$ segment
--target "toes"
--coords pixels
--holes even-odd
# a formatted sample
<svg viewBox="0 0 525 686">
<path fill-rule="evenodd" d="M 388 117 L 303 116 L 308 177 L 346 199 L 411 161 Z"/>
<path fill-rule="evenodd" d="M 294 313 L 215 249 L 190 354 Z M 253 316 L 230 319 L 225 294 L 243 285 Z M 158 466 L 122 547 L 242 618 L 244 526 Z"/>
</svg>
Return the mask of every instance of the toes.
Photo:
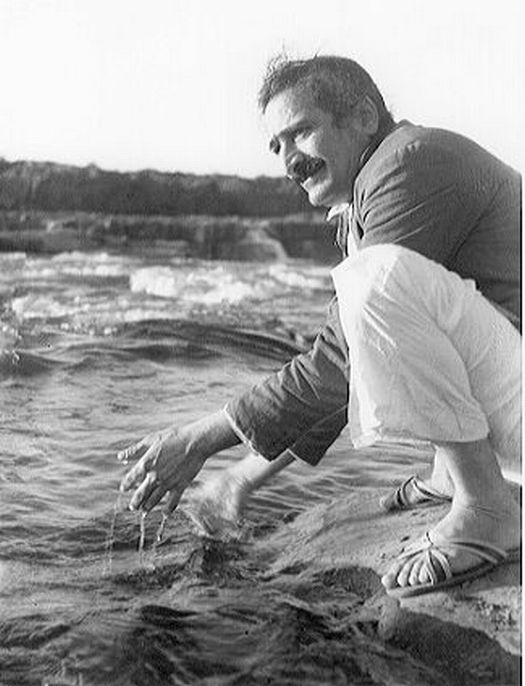
<svg viewBox="0 0 525 686">
<path fill-rule="evenodd" d="M 394 563 L 388 571 L 382 578 L 382 582 L 386 589 L 400 588 L 419 585 L 429 583 L 431 580 L 428 574 L 424 560 L 421 556 L 414 556 Z"/>
<path fill-rule="evenodd" d="M 424 560 L 421 558 L 415 558 L 412 562 L 410 572 L 408 578 L 408 585 L 413 586 L 418 585 L 422 583 L 422 577 L 426 576 L 426 573 L 424 569 Z"/>
<path fill-rule="evenodd" d="M 398 573 L 396 581 L 396 585 L 401 587 L 405 587 L 409 585 L 410 574 L 412 570 L 412 566 L 411 561 L 406 561 Z"/>
<path fill-rule="evenodd" d="M 428 570 L 428 566 L 424 564 L 421 565 L 419 576 L 419 584 L 421 585 L 428 584 L 432 584 L 433 580 Z"/>
<path fill-rule="evenodd" d="M 384 586 L 389 589 L 395 588 L 398 584 L 398 575 L 405 565 L 404 560 L 403 562 L 397 561 L 390 568 L 387 573 L 383 576 L 381 580 Z"/>
</svg>

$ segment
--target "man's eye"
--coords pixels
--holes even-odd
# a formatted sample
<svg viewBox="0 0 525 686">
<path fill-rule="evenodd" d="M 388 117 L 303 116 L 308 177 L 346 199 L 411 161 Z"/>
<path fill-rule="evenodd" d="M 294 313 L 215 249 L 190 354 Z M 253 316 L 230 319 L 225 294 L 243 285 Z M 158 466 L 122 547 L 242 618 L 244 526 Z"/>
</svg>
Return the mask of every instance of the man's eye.
<svg viewBox="0 0 525 686">
<path fill-rule="evenodd" d="M 296 140 L 304 137 L 309 134 L 311 128 L 307 127 L 300 127 L 302 128 L 296 130 L 294 133 L 294 140 Z"/>
</svg>

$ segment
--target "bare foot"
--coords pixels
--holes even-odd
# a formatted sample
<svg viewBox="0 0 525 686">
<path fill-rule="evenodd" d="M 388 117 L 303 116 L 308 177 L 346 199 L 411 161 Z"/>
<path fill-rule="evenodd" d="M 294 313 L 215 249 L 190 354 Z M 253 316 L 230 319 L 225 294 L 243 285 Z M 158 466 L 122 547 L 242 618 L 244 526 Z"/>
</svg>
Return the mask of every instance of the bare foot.
<svg viewBox="0 0 525 686">
<path fill-rule="evenodd" d="M 521 511 L 519 505 L 510 497 L 503 503 L 484 504 L 468 502 L 454 502 L 450 511 L 428 534 L 430 541 L 436 544 L 439 552 L 444 554 L 450 566 L 451 573 L 455 575 L 479 565 L 485 559 L 463 549 L 447 543 L 447 541 L 458 540 L 491 545 L 500 550 L 507 552 L 520 546 L 521 540 Z M 390 590 L 395 588 L 428 584 L 432 582 L 431 573 L 425 560 L 427 556 L 424 552 L 399 559 L 382 578 L 383 585 Z M 436 557 L 439 565 L 439 558 L 437 553 Z"/>
</svg>

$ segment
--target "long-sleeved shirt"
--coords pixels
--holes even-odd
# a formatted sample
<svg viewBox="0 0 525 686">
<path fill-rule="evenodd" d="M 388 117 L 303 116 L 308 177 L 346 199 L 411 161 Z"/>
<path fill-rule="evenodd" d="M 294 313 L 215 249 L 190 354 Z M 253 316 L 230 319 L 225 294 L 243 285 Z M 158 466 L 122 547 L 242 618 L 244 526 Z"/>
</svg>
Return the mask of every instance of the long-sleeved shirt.
<svg viewBox="0 0 525 686">
<path fill-rule="evenodd" d="M 348 240 L 357 250 L 380 243 L 394 243 L 416 251 L 475 282 L 479 290 L 520 329 L 521 222 L 521 175 L 469 139 L 451 132 L 417 126 L 404 121 L 397 125 L 379 142 L 364 153 L 361 167 L 353 183 L 349 210 L 342 218 L 340 237 L 345 244 Z M 313 464 L 318 462 L 346 425 L 350 366 L 335 299 L 330 304 L 327 321 L 309 352 L 297 356 L 277 373 L 227 404 L 225 411 L 233 429 L 252 449 L 270 460 L 287 450 L 295 456 Z"/>
</svg>

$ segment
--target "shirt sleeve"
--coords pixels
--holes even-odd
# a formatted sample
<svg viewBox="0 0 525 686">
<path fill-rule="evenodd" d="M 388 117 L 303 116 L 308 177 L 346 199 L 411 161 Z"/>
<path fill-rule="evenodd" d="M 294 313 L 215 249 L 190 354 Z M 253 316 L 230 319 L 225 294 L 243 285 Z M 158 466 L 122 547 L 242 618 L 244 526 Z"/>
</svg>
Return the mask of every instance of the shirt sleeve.
<svg viewBox="0 0 525 686">
<path fill-rule="evenodd" d="M 347 349 L 338 316 L 336 299 L 330 305 L 326 323 L 309 352 L 297 356 L 278 372 L 227 404 L 225 411 L 235 434 L 254 451 L 271 460 L 288 449 L 297 457 L 315 465 L 346 425 L 348 397 L 348 378 L 349 370 Z"/>
</svg>

